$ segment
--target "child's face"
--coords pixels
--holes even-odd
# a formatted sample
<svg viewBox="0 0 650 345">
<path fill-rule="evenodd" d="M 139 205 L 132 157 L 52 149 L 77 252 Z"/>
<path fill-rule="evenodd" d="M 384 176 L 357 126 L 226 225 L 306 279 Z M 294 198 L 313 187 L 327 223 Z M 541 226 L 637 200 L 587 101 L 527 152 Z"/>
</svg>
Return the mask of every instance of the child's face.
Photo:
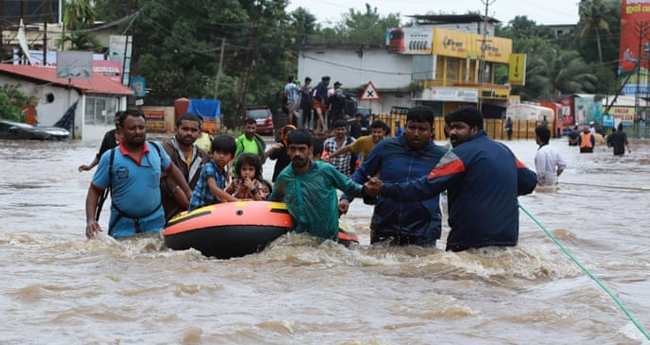
<svg viewBox="0 0 650 345">
<path fill-rule="evenodd" d="M 254 179 L 256 174 L 256 169 L 254 166 L 247 164 L 242 164 L 241 168 L 240 175 L 242 179 Z"/>
<path fill-rule="evenodd" d="M 212 151 L 212 156 L 214 160 L 220 168 L 221 168 L 228 164 L 232 159 L 232 154 L 228 152 L 218 151 Z"/>
</svg>

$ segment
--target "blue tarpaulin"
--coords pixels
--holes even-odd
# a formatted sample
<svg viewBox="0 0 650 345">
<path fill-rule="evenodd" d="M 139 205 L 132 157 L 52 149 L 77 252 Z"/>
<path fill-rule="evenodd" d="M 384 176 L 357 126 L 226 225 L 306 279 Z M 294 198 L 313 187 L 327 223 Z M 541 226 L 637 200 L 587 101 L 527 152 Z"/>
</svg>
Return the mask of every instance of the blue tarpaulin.
<svg viewBox="0 0 650 345">
<path fill-rule="evenodd" d="M 220 116 L 221 115 L 220 108 L 220 101 L 216 100 L 192 99 L 191 98 L 187 112 L 202 116 L 206 120 L 210 120 Z"/>
</svg>

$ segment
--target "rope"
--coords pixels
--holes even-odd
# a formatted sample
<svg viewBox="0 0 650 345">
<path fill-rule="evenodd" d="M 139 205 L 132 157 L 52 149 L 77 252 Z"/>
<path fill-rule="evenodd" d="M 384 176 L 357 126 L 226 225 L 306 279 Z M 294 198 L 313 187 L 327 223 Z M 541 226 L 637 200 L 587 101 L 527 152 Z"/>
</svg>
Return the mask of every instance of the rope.
<svg viewBox="0 0 650 345">
<path fill-rule="evenodd" d="M 650 336 L 640 324 L 636 320 L 631 314 L 624 306 L 608 287 L 607 287 L 596 277 L 575 258 L 547 229 L 520 204 L 519 203 L 519 208 L 525 213 L 552 239 L 569 258 L 573 261 L 593 280 L 612 298 L 619 307 L 628 317 L 637 328 L 646 338 L 646 339 L 650 340 Z"/>
<path fill-rule="evenodd" d="M 560 184 L 565 185 L 587 186 L 589 187 L 604 188 L 618 189 L 618 190 L 622 189 L 626 190 L 643 191 L 650 191 L 650 187 L 634 187 L 616 186 L 612 186 L 593 184 L 581 183 L 563 182 Z"/>
</svg>

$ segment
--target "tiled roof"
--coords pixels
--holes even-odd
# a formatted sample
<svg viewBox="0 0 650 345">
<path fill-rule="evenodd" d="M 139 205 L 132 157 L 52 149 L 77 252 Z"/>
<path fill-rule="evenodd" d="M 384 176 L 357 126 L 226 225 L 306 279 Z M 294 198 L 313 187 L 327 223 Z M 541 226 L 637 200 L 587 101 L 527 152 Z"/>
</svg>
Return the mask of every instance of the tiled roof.
<svg viewBox="0 0 650 345">
<path fill-rule="evenodd" d="M 56 69 L 48 67 L 39 67 L 27 65 L 0 64 L 0 74 L 9 75 L 21 79 L 37 82 L 47 83 L 64 87 L 68 86 L 68 79 L 56 78 Z M 98 94 L 132 95 L 135 91 L 114 81 L 100 73 L 95 72 L 92 79 L 70 79 L 70 85 L 83 93 Z"/>
</svg>

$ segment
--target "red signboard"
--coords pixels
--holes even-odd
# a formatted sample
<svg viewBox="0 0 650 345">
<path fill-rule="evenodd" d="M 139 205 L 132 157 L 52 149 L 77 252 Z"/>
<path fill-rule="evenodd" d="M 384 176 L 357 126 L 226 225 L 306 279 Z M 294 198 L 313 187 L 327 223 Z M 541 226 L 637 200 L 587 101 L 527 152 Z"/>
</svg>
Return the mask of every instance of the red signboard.
<svg viewBox="0 0 650 345">
<path fill-rule="evenodd" d="M 647 91 L 648 61 L 647 57 L 650 52 L 650 40 L 639 33 L 650 31 L 650 0 L 622 0 L 621 22 L 619 56 L 619 76 L 621 83 L 629 77 L 627 84 L 622 90 L 622 94 L 634 95 L 639 87 L 643 89 L 642 92 Z M 636 73 L 636 69 L 637 63 L 640 63 L 640 73 Z"/>
</svg>

